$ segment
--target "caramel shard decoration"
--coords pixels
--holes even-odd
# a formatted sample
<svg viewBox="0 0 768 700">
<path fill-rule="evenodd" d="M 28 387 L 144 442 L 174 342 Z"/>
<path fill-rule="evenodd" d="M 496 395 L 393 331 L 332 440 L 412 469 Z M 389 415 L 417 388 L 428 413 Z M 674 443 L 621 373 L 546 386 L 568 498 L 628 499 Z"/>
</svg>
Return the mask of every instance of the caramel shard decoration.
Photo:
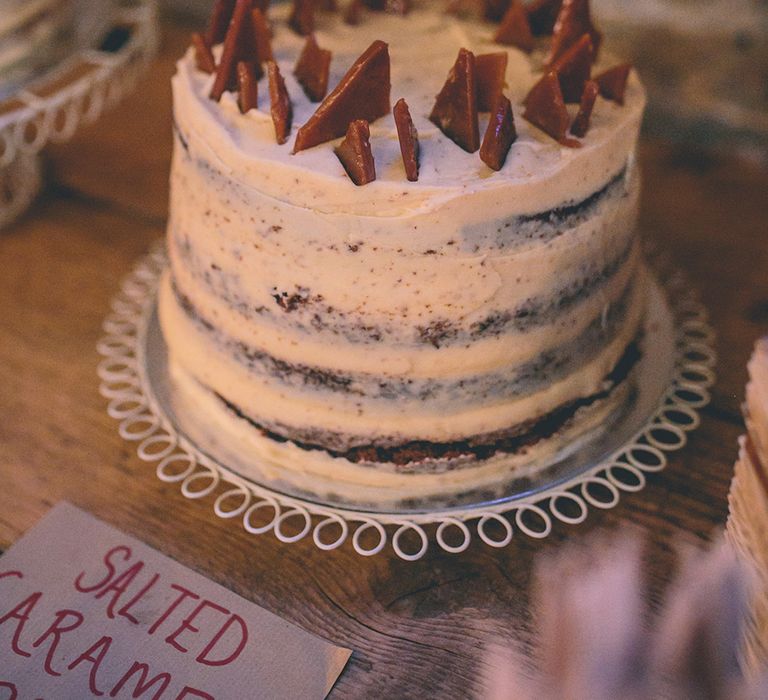
<svg viewBox="0 0 768 700">
<path fill-rule="evenodd" d="M 288 22 L 290 27 L 298 34 L 302 36 L 307 36 L 314 31 L 315 24 L 314 15 L 316 4 L 316 0 L 294 0 Z"/>
<path fill-rule="evenodd" d="M 360 119 L 370 122 L 390 112 L 390 60 L 388 46 L 385 42 L 376 39 L 354 63 L 338 84 L 323 101 L 314 113 L 298 131 L 293 151 L 295 153 L 339 137 L 345 134 L 348 124 L 352 121 Z"/>
<path fill-rule="evenodd" d="M 308 37 L 294 69 L 294 74 L 309 99 L 313 102 L 319 102 L 325 97 L 328 86 L 331 52 L 325 49 L 321 49 L 317 43 L 312 33 Z"/>
<path fill-rule="evenodd" d="M 255 64 L 251 62 L 240 61 L 237 65 L 238 93 L 238 103 L 241 113 L 246 114 L 249 110 L 257 108 L 258 103 L 258 78 L 256 77 Z"/>
<path fill-rule="evenodd" d="M 362 0 L 349 0 L 344 12 L 343 19 L 346 24 L 353 26 L 359 25 L 362 19 L 363 5 Z"/>
<path fill-rule="evenodd" d="M 271 44 L 271 30 L 264 14 L 259 8 L 254 8 L 251 13 L 251 18 L 255 48 L 256 60 L 261 64 L 273 59 L 273 54 Z"/>
<path fill-rule="evenodd" d="M 595 81 L 591 80 L 586 82 L 580 102 L 579 110 L 570 128 L 570 133 L 578 137 L 583 138 L 587 133 L 590 125 L 591 115 L 599 90 L 598 84 Z"/>
<path fill-rule="evenodd" d="M 486 19 L 492 22 L 499 22 L 504 16 L 510 4 L 510 0 L 483 0 L 483 14 Z M 513 4 L 516 0 L 512 0 Z"/>
<path fill-rule="evenodd" d="M 235 0 L 216 0 L 205 36 L 208 45 L 212 46 L 223 42 L 235 8 Z"/>
<path fill-rule="evenodd" d="M 462 47 L 459 51 L 455 64 L 451 69 L 444 85 L 437 97 L 429 118 L 445 135 L 467 152 L 476 152 L 480 145 L 478 116 L 475 55 Z"/>
<path fill-rule="evenodd" d="M 529 23 L 528 17 L 520 0 L 512 0 L 494 36 L 494 41 L 503 45 L 514 46 L 528 53 L 533 50 L 535 42 Z"/>
<path fill-rule="evenodd" d="M 370 183 L 376 179 L 375 165 L 371 149 L 369 137 L 369 125 L 367 121 L 360 119 L 350 122 L 343 141 L 334 151 L 354 184 L 360 186 Z"/>
<path fill-rule="evenodd" d="M 271 117 L 273 121 L 277 143 L 282 144 L 286 142 L 291 130 L 293 114 L 291 102 L 282 76 L 277 65 L 274 61 L 268 61 L 266 65 L 267 70 Z"/>
<path fill-rule="evenodd" d="M 562 5 L 562 0 L 534 0 L 526 6 L 526 12 L 533 35 L 537 37 L 551 35 L 553 31 L 556 20 Z"/>
<path fill-rule="evenodd" d="M 505 78 L 508 59 L 508 54 L 504 51 L 487 54 L 482 54 L 475 57 L 475 68 L 477 96 L 477 107 L 479 112 L 489 112 L 494 108 L 496 101 L 501 94 L 505 85 Z"/>
<path fill-rule="evenodd" d="M 593 47 L 593 61 L 597 56 L 603 36 L 592 23 L 589 5 L 589 0 L 563 0 L 562 6 L 554 26 L 552 44 L 546 64 L 551 65 L 569 48 L 579 40 L 584 33 L 589 34 Z"/>
<path fill-rule="evenodd" d="M 503 166 L 511 146 L 517 137 L 510 100 L 502 95 L 497 101 L 484 136 L 479 155 L 483 162 L 496 171 L 500 170 Z"/>
<path fill-rule="evenodd" d="M 600 95 L 607 99 L 617 102 L 619 105 L 623 105 L 628 78 L 631 68 L 631 64 L 621 64 L 607 70 L 595 77 L 598 86 Z"/>
<path fill-rule="evenodd" d="M 234 90 L 237 86 L 237 73 L 236 69 L 238 61 L 250 61 L 253 57 L 253 37 L 251 20 L 250 16 L 252 0 L 237 0 L 232 18 L 227 31 L 220 60 L 210 95 L 211 99 L 219 101 L 225 90 Z M 260 68 L 256 77 L 260 77 Z"/>
<path fill-rule="evenodd" d="M 417 181 L 419 173 L 419 163 L 420 149 L 417 131 L 411 117 L 408 106 L 404 99 L 400 97 L 393 109 L 393 115 L 397 130 L 400 148 L 407 179 L 411 181 Z"/>
<path fill-rule="evenodd" d="M 525 99 L 525 110 L 523 114 L 524 118 L 562 144 L 571 147 L 581 145 L 576 141 L 567 137 L 567 132 L 570 122 L 569 115 L 562 94 L 557 74 L 553 71 L 549 71 L 535 84 Z"/>
<path fill-rule="evenodd" d="M 215 61 L 210 47 L 204 37 L 198 33 L 193 33 L 191 37 L 191 43 L 193 48 L 196 67 L 201 71 L 210 74 L 214 72 L 216 68 Z"/>
<path fill-rule="evenodd" d="M 564 101 L 568 103 L 578 103 L 581 98 L 585 84 L 590 78 L 591 68 L 593 57 L 593 47 L 589 34 L 584 34 L 580 39 L 561 55 L 551 68 L 557 73 Z"/>
</svg>

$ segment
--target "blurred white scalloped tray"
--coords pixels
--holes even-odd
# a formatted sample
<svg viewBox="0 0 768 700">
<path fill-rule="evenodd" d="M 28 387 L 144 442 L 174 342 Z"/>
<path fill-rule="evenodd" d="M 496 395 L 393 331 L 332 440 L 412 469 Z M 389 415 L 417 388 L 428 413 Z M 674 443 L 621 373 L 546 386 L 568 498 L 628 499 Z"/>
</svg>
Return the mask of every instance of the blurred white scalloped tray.
<svg viewBox="0 0 768 700">
<path fill-rule="evenodd" d="M 94 122 L 104 110 L 114 105 L 135 86 L 138 78 L 157 50 L 157 17 L 155 0 L 135 0 L 117 3 L 110 20 L 105 23 L 103 38 L 98 48 L 77 50 L 54 67 L 36 75 L 28 81 L 15 87 L 12 93 L 0 99 L 0 229 L 9 224 L 25 211 L 38 192 L 41 184 L 39 153 L 48 142 L 61 142 L 70 139 L 79 127 Z"/>
</svg>

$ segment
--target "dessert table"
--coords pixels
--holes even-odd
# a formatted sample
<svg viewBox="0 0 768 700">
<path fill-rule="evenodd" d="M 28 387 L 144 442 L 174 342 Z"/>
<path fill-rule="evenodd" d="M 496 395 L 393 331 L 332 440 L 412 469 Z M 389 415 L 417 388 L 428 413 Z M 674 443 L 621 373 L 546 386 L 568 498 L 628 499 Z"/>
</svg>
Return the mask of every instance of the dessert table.
<svg viewBox="0 0 768 700">
<path fill-rule="evenodd" d="M 357 555 L 348 543 L 332 553 L 318 550 L 309 538 L 286 546 L 271 534 L 256 536 L 212 514 L 213 496 L 196 502 L 183 498 L 177 485 L 162 483 L 119 434 L 98 391 L 96 346 L 110 301 L 132 264 L 163 234 L 167 207 L 171 128 L 170 75 L 189 37 L 190 27 L 166 23 L 159 56 L 133 96 L 69 143 L 49 150 L 48 186 L 30 212 L 0 235 L 0 551 L 6 548 L 58 501 L 66 499 L 247 598 L 306 629 L 355 651 L 330 697 L 367 697 L 384 688 L 391 697 L 465 697 L 482 684 L 482 645 L 500 638 L 528 642 L 527 590 L 535 555 L 595 530 L 633 524 L 647 533 L 646 571 L 655 597 L 659 597 L 671 572 L 677 540 L 708 537 L 726 522 L 728 486 L 743 424 L 740 415 L 748 359 L 754 340 L 768 329 L 768 248 L 765 244 L 768 173 L 752 162 L 653 140 L 644 141 L 640 155 L 645 179 L 641 223 L 649 238 L 665 250 L 699 288 L 718 335 L 718 380 L 712 398 L 686 448 L 672 455 L 666 471 L 649 476 L 647 487 L 608 511 L 593 510 L 584 524 L 575 527 L 556 522 L 552 536 L 539 542 L 518 532 L 506 549 L 491 549 L 477 539 L 463 554 L 450 554 L 433 547 L 419 562 L 401 561 L 389 550 L 368 559 Z"/>
</svg>

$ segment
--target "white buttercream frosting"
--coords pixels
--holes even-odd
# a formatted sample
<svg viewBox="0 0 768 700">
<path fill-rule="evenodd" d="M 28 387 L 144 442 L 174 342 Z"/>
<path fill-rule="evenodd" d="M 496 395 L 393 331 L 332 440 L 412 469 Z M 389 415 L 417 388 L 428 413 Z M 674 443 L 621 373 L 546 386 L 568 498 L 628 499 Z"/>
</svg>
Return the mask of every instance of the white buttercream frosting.
<svg viewBox="0 0 768 700">
<path fill-rule="evenodd" d="M 633 156 L 644 105 L 644 90 L 634 73 L 630 78 L 624 107 L 599 97 L 582 148 L 565 148 L 522 118 L 522 99 L 539 76 L 542 51 L 529 55 L 492 43 L 493 25 L 459 20 L 435 9 L 416 9 L 406 17 L 368 13 L 360 27 L 345 26 L 338 15 L 318 13 L 317 43 L 332 51 L 331 88 L 373 39 L 387 41 L 392 63 L 392 102 L 405 97 L 419 134 L 422 156 L 419 182 L 406 181 L 392 116 L 384 116 L 370 126 L 378 180 L 358 188 L 347 177 L 329 143 L 292 155 L 296 130 L 315 111 L 291 73 L 304 41 L 285 26 L 286 8 L 275 8 L 273 49 L 294 106 L 294 129 L 286 145 L 275 143 L 265 78 L 259 83 L 259 107 L 242 116 L 230 92 L 218 104 L 207 98 L 213 78 L 197 70 L 189 53 L 180 61 L 173 82 L 177 138 L 173 163 L 169 248 L 172 266 L 161 293 L 161 321 L 176 371 L 226 398 L 252 419 L 270 429 L 350 435 L 351 444 L 424 440 L 448 442 L 504 429 L 537 418 L 569 402 L 602 391 L 606 377 L 637 333 L 645 303 L 638 246 L 634 234 L 639 188 Z M 451 142 L 426 117 L 460 47 L 483 53 L 506 50 L 509 56 L 506 79 L 519 135 L 502 170 L 495 172 Z M 298 469 L 309 459 L 313 470 L 338 469 L 339 459 L 320 459 L 318 451 L 275 449 Z M 345 478 L 357 478 L 376 470 L 350 468 Z"/>
<path fill-rule="evenodd" d="M 630 77 L 624 106 L 600 98 L 593 113 L 591 128 L 579 149 L 565 148 L 522 118 L 522 100 L 541 74 L 541 54 L 530 57 L 521 51 L 492 43 L 493 25 L 460 20 L 436 9 L 415 9 L 405 17 L 383 14 L 369 15 L 361 26 L 348 26 L 336 15 L 318 13 L 317 42 L 332 52 L 330 85 L 334 86 L 358 56 L 375 38 L 388 42 L 391 61 L 392 103 L 402 96 L 408 102 L 421 144 L 421 169 L 418 183 L 406 182 L 394 122 L 390 114 L 371 124 L 371 138 L 378 179 L 366 187 L 363 197 L 347 178 L 329 143 L 295 154 L 291 153 L 297 128 L 310 117 L 317 107 L 305 95 L 291 72 L 305 40 L 285 26 L 286 6 L 273 10 L 275 33 L 272 47 L 294 106 L 294 127 L 290 140 L 282 146 L 275 143 L 265 79 L 261 79 L 259 108 L 241 116 L 234 93 L 226 93 L 219 104 L 206 99 L 214 77 L 196 71 L 189 55 L 179 63 L 175 93 L 176 105 L 195 132 L 199 131 L 218 159 L 218 164 L 265 195 L 300 206 L 310 207 L 315 215 L 360 215 L 357 226 L 364 228 L 370 223 L 363 217 L 432 216 L 454 199 L 466 216 L 468 203 L 494 207 L 497 214 L 539 212 L 590 195 L 622 168 L 633 149 L 645 101 L 644 91 L 634 72 Z M 494 172 L 477 157 L 455 146 L 426 118 L 461 46 L 478 53 L 508 51 L 507 93 L 512 100 L 518 136 L 501 171 Z M 295 169 L 302 170 L 301 187 L 295 187 Z M 611 59 L 604 59 L 596 71 L 612 63 Z M 487 122 L 487 115 L 482 115 L 481 134 Z M 449 206 L 451 218 L 460 213 Z"/>
</svg>

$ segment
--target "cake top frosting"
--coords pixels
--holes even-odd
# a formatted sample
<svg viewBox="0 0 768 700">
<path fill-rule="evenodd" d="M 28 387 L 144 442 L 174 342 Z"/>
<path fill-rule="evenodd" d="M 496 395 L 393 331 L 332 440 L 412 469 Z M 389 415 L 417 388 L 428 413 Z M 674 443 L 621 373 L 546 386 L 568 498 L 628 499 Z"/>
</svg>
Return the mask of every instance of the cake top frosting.
<svg viewBox="0 0 768 700">
<path fill-rule="evenodd" d="M 358 193 L 334 153 L 341 138 L 292 154 L 297 130 L 314 114 L 318 105 L 309 99 L 292 72 L 307 40 L 289 27 L 290 8 L 283 5 L 268 10 L 273 29 L 272 52 L 283 76 L 293 107 L 293 129 L 285 144 L 276 142 L 265 78 L 260 81 L 258 107 L 242 115 L 234 92 L 225 92 L 219 103 L 208 98 L 215 77 L 196 69 L 191 50 L 181 61 L 176 79 L 177 104 L 219 162 L 268 195 L 330 213 L 341 211 L 376 216 L 394 215 L 480 191 L 501 193 L 515 201 L 523 211 L 537 212 L 567 200 L 588 196 L 623 168 L 633 149 L 645 101 L 644 89 L 633 71 L 629 77 L 623 106 L 600 97 L 594 107 L 590 127 L 579 148 L 568 148 L 523 118 L 523 99 L 543 74 L 548 46 L 537 46 L 531 54 L 494 42 L 497 24 L 448 14 L 440 3 L 420 3 L 405 16 L 383 13 L 369 13 L 357 27 L 344 22 L 341 13 L 317 12 L 314 35 L 320 47 L 332 51 L 329 85 L 335 87 L 360 54 L 376 40 L 387 42 L 391 59 L 392 104 L 404 97 L 419 136 L 421 155 L 418 182 L 407 181 L 395 122 L 392 112 L 370 123 L 370 136 L 378 178 Z M 461 48 L 480 54 L 507 51 L 506 94 L 511 101 L 517 136 L 500 171 L 491 170 L 476 153 L 464 152 L 428 119 L 436 98 Z M 617 63 L 603 51 L 593 71 L 598 72 Z M 485 132 L 489 114 L 480 114 L 480 134 Z M 300 169 L 302 186 L 299 193 L 293 185 Z M 573 118 L 579 105 L 568 105 Z M 214 55 L 219 58 L 222 47 L 214 47 Z"/>
</svg>

